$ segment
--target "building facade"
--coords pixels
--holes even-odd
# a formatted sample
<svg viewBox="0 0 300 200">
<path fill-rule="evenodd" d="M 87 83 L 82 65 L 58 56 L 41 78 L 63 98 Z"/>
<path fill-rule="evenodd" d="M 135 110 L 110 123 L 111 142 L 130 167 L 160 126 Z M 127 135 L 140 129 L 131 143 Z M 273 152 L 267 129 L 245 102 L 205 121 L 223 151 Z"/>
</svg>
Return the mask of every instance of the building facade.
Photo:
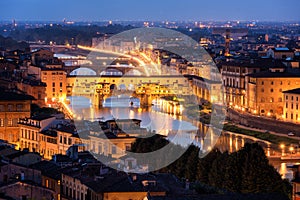
<svg viewBox="0 0 300 200">
<path fill-rule="evenodd" d="M 298 87 L 297 89 L 285 91 L 283 92 L 284 96 L 284 103 L 283 107 L 284 107 L 283 119 L 288 122 L 299 123 L 300 121 L 299 102 L 300 104 L 300 90 Z"/>
<path fill-rule="evenodd" d="M 249 78 L 247 95 L 248 107 L 248 111 L 254 114 L 258 114 L 264 116 L 273 117 L 281 119 L 283 115 L 284 111 L 284 96 L 283 91 L 285 91 L 297 88 L 300 86 L 300 77 L 296 74 L 286 72 L 266 71 L 264 72 L 248 75 Z"/>
<path fill-rule="evenodd" d="M 31 96 L 19 94 L 11 92 L 1 91 L 0 94 L 0 139 L 8 141 L 8 142 L 13 144 L 18 145 L 19 137 L 19 131 L 18 122 L 20 118 L 23 118 L 30 117 L 30 111 L 31 103 L 33 99 Z"/>
<path fill-rule="evenodd" d="M 66 72 L 62 69 L 42 69 L 41 74 L 41 81 L 45 83 L 46 83 L 46 100 L 45 98 L 46 104 L 49 103 L 60 101 L 66 99 L 67 89 L 67 77 Z"/>
</svg>

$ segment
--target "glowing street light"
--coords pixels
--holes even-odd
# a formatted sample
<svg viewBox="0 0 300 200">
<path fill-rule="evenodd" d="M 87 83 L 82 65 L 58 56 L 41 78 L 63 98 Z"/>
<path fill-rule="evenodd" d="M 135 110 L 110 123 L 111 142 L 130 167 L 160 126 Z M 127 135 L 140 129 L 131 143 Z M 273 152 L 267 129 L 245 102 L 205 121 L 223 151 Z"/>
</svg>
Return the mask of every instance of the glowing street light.
<svg viewBox="0 0 300 200">
<path fill-rule="evenodd" d="M 282 156 L 286 155 L 285 154 L 285 145 L 284 144 L 280 144 L 280 147 L 282 151 Z"/>
</svg>

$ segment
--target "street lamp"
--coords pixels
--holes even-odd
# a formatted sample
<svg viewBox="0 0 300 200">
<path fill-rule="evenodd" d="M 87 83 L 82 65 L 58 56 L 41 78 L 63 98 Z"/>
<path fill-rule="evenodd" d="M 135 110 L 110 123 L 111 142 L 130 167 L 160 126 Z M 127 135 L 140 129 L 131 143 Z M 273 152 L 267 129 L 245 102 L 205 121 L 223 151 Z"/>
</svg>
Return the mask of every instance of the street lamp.
<svg viewBox="0 0 300 200">
<path fill-rule="evenodd" d="M 282 156 L 284 156 L 285 152 L 284 153 L 285 145 L 283 144 L 281 144 L 280 147 L 282 151 Z"/>
</svg>

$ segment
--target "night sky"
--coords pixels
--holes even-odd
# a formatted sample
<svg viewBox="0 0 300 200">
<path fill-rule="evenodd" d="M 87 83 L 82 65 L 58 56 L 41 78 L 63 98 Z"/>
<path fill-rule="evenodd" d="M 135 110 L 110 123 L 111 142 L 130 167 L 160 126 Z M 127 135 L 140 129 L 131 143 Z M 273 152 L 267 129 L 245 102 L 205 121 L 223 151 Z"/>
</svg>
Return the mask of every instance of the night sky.
<svg viewBox="0 0 300 200">
<path fill-rule="evenodd" d="M 272 21 L 300 21 L 300 1 L 298 0 L 217 0 L 211 0 L 207 1 L 199 0 L 112 0 L 0 0 L 0 21 L 13 19 L 20 20 L 25 20 L 60 21 L 64 19 L 78 21 L 126 20 L 195 20 L 200 21 L 215 20 L 219 21 L 230 20 L 249 20 Z"/>
</svg>

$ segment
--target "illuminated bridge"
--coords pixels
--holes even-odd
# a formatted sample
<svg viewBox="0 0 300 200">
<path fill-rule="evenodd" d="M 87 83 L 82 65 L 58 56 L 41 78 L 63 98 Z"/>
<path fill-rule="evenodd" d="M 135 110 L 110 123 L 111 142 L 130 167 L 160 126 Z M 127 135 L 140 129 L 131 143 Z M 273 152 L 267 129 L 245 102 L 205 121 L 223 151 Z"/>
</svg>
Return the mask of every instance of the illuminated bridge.
<svg viewBox="0 0 300 200">
<path fill-rule="evenodd" d="M 129 96 L 133 96 L 140 99 L 142 105 L 151 105 L 153 100 L 162 96 L 175 96 L 196 95 L 199 100 L 209 101 L 215 103 L 221 102 L 222 94 L 222 90 L 220 82 L 206 80 L 198 77 L 177 75 L 171 76 L 172 75 L 164 76 L 160 75 L 154 76 L 105 76 L 92 75 L 94 76 L 86 75 L 85 76 L 79 75 L 75 76 L 69 75 L 67 78 L 67 96 L 82 96 L 91 99 L 93 105 L 100 106 L 103 100 L 112 95 L 119 94 L 129 94 Z"/>
</svg>

